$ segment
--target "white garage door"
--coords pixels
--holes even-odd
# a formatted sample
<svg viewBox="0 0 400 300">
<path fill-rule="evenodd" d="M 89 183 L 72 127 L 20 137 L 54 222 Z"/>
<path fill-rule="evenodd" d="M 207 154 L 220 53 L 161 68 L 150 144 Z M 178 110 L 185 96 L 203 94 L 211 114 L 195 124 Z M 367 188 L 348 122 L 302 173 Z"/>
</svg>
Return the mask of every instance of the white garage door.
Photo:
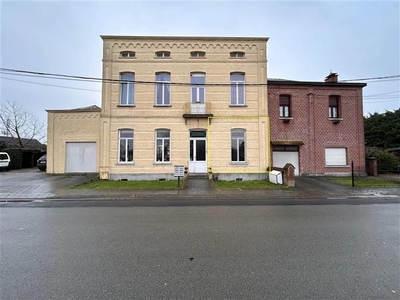
<svg viewBox="0 0 400 300">
<path fill-rule="evenodd" d="M 66 147 L 66 173 L 77 173 L 82 172 L 87 173 L 92 172 L 96 172 L 96 159 L 97 161 L 96 143 L 92 142 L 78 143 L 67 142 Z"/>
<path fill-rule="evenodd" d="M 299 152 L 286 152 L 288 151 L 282 152 L 275 152 L 274 150 L 273 155 L 273 166 L 276 167 L 284 167 L 287 163 L 291 163 L 295 168 L 295 175 L 299 175 Z"/>
</svg>

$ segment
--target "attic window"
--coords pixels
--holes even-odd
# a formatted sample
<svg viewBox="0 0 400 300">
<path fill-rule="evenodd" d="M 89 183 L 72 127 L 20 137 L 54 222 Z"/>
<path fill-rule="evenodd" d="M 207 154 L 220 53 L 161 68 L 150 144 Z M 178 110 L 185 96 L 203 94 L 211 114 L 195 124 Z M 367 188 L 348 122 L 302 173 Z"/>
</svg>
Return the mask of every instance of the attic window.
<svg viewBox="0 0 400 300">
<path fill-rule="evenodd" d="M 159 51 L 155 53 L 157 58 L 165 58 L 170 57 L 170 52 L 166 51 Z"/>
<path fill-rule="evenodd" d="M 123 58 L 131 58 L 135 57 L 135 52 L 131 51 L 122 51 L 124 52 L 120 52 L 120 57 Z"/>
<path fill-rule="evenodd" d="M 190 54 L 191 57 L 199 57 L 197 58 L 201 57 L 205 57 L 205 55 L 206 53 L 202 51 L 192 51 Z"/>
<path fill-rule="evenodd" d="M 236 51 L 234 52 L 230 52 L 230 57 L 233 58 L 244 58 L 245 56 L 245 52 Z"/>
</svg>

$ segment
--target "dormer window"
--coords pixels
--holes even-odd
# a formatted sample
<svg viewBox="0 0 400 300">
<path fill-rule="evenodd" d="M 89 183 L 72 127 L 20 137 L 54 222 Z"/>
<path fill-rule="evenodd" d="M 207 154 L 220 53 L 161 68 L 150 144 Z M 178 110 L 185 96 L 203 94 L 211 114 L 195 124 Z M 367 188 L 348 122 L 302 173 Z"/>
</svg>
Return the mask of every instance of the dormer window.
<svg viewBox="0 0 400 300">
<path fill-rule="evenodd" d="M 233 58 L 244 58 L 245 56 L 245 52 L 236 51 L 234 52 L 230 52 L 230 57 Z"/>
<path fill-rule="evenodd" d="M 194 58 L 204 58 L 206 53 L 202 51 L 192 51 L 190 54 L 191 57 Z"/>
<path fill-rule="evenodd" d="M 122 51 L 124 52 L 120 52 L 120 57 L 123 58 L 131 58 L 135 57 L 135 52 L 131 51 Z"/>
<path fill-rule="evenodd" d="M 157 58 L 169 58 L 170 56 L 170 52 L 166 51 L 159 51 L 155 53 Z"/>
</svg>

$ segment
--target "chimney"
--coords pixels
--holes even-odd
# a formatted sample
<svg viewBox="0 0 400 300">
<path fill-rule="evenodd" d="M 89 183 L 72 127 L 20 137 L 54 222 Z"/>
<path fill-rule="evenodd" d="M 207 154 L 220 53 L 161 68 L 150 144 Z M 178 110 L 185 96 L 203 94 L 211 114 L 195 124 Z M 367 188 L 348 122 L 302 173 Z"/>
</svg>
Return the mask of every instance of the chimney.
<svg viewBox="0 0 400 300">
<path fill-rule="evenodd" d="M 329 82 L 336 83 L 338 82 L 338 75 L 337 73 L 333 73 L 331 71 L 329 75 L 325 77 L 325 82 Z"/>
</svg>

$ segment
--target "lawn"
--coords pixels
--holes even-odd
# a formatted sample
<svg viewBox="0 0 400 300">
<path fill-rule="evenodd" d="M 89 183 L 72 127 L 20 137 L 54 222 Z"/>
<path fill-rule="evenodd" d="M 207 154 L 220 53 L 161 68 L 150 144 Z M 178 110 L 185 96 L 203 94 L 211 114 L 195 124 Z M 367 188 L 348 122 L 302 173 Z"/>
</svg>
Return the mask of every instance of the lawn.
<svg viewBox="0 0 400 300">
<path fill-rule="evenodd" d="M 400 186 L 400 181 L 398 181 L 392 180 L 388 178 L 368 177 L 356 177 L 354 183 L 355 181 L 355 187 L 396 187 Z M 343 185 L 352 186 L 352 179 L 350 178 L 331 178 L 330 180 Z"/>
<path fill-rule="evenodd" d="M 258 181 L 215 181 L 214 184 L 216 188 L 223 188 L 227 189 L 231 188 L 250 189 L 265 189 L 282 188 L 286 187 L 282 185 L 277 185 L 269 182 L 265 180 L 260 180 Z"/>
<path fill-rule="evenodd" d="M 164 181 L 121 181 L 101 180 L 99 179 L 94 181 L 84 184 L 79 185 L 73 188 L 80 189 L 125 189 L 148 190 L 153 190 L 178 189 L 178 180 Z M 182 181 L 180 184 L 182 188 Z"/>
</svg>

